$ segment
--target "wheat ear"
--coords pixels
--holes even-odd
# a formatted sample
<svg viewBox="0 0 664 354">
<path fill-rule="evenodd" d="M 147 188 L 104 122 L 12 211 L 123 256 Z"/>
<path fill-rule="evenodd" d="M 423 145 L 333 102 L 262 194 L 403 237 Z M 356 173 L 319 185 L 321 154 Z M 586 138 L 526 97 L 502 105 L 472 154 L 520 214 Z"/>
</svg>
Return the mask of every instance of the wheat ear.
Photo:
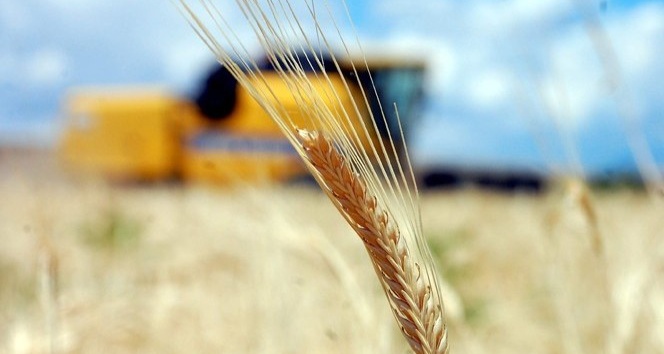
<svg viewBox="0 0 664 354">
<path fill-rule="evenodd" d="M 393 221 L 389 213 L 378 205 L 378 199 L 369 192 L 361 175 L 354 172 L 349 164 L 324 134 L 313 131 L 299 130 L 299 136 L 308 160 L 318 173 L 322 186 L 340 212 L 360 237 L 365 246 L 403 333 L 415 353 L 446 353 L 448 348 L 446 327 L 443 318 L 442 306 L 435 301 L 431 285 L 426 282 L 427 278 L 420 275 L 419 265 L 411 259 L 407 247 L 398 227 Z"/>
<path fill-rule="evenodd" d="M 407 146 L 403 145 L 405 159 L 401 159 L 391 132 L 381 140 L 378 123 L 388 126 L 384 111 L 374 112 L 369 101 L 371 97 L 379 99 L 372 80 L 368 83 L 359 80 L 359 71 L 371 72 L 358 40 L 359 61 L 350 60 L 351 52 L 327 0 L 322 1 L 323 11 L 316 10 L 314 2 L 301 1 L 297 10 L 291 0 L 235 0 L 235 9 L 254 34 L 278 75 L 278 80 L 269 79 L 252 58 L 238 34 L 241 30 L 229 24 L 229 8 L 222 12 L 211 0 L 198 0 L 198 11 L 185 0 L 179 0 L 181 11 L 202 41 L 216 54 L 217 58 L 265 110 L 286 136 L 330 199 L 363 241 L 398 324 L 412 349 L 419 354 L 446 353 L 448 349 L 444 310 L 434 266 L 422 232 L 415 180 L 407 155 Z M 297 103 L 297 108 L 286 107 L 276 92 L 275 84 L 286 88 Z M 323 55 L 314 49 L 315 42 L 328 53 L 333 65 L 324 66 Z M 341 57 L 335 55 L 331 42 L 334 38 L 340 43 Z M 289 43 L 294 40 L 302 44 L 295 45 L 304 55 L 298 56 Z M 346 62 L 352 75 L 344 74 L 339 61 Z M 345 2 L 340 0 L 341 6 L 350 18 Z M 403 142 L 403 132 L 399 123 L 399 141 Z M 359 88 L 359 95 L 351 88 L 355 83 Z M 342 103 L 342 97 L 348 98 L 350 103 Z M 337 81 L 340 85 L 333 84 L 333 73 Z M 315 69 L 308 74 L 306 68 Z"/>
</svg>

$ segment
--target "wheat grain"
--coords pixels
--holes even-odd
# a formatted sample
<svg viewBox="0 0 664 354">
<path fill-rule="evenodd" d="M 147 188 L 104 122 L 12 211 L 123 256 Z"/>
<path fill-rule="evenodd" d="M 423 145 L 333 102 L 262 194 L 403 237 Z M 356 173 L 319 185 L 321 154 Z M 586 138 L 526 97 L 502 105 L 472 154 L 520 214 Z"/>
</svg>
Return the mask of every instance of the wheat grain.
<svg viewBox="0 0 664 354">
<path fill-rule="evenodd" d="M 299 135 L 308 160 L 318 173 L 323 187 L 341 213 L 363 241 L 374 267 L 392 307 L 395 317 L 411 347 L 417 353 L 446 353 L 448 348 L 446 327 L 444 322 L 442 306 L 433 295 L 432 287 L 420 273 L 420 265 L 412 261 L 408 249 L 397 225 L 393 223 L 391 216 L 378 203 L 377 198 L 369 193 L 361 175 L 352 171 L 350 166 L 336 149 L 328 138 L 317 132 L 300 130 Z"/>
</svg>

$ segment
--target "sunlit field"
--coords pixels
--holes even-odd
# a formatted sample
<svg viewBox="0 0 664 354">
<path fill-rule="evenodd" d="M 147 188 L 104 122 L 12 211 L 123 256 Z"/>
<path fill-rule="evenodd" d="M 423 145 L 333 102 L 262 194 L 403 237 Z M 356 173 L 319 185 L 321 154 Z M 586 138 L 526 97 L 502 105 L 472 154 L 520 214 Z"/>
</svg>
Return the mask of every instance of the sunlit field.
<svg viewBox="0 0 664 354">
<path fill-rule="evenodd" d="M 0 353 L 408 353 L 361 243 L 317 186 L 303 185 L 220 188 L 181 184 L 111 184 L 102 180 L 74 178 L 59 172 L 54 161 L 36 156 L 18 159 L 12 151 L 0 155 Z M 578 202 L 578 190 L 561 185 L 542 195 L 510 195 L 473 190 L 422 192 L 423 225 L 444 281 L 444 294 L 450 326 L 451 351 L 455 353 L 664 353 L 664 258 L 662 209 L 642 192 L 626 190 L 604 191 L 591 195 L 599 229 L 594 230 L 583 203 Z"/>
</svg>

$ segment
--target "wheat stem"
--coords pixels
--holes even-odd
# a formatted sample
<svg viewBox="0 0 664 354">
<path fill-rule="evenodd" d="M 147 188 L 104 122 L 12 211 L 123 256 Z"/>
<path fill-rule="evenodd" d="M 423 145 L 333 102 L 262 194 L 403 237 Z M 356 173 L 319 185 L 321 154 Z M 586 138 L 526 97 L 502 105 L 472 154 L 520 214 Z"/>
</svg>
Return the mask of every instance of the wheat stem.
<svg viewBox="0 0 664 354">
<path fill-rule="evenodd" d="M 325 135 L 314 131 L 298 130 L 298 134 L 307 158 L 327 194 L 364 243 L 393 311 L 394 315 L 411 347 L 417 353 L 446 353 L 448 348 L 447 341 L 447 331 L 444 321 L 442 305 L 432 291 L 432 285 L 427 283 L 428 278 L 420 275 L 420 266 L 410 256 L 405 240 L 401 236 L 398 226 L 393 222 L 389 212 L 379 205 L 378 199 L 369 192 L 361 175 L 353 171 L 350 165 Z"/>
</svg>

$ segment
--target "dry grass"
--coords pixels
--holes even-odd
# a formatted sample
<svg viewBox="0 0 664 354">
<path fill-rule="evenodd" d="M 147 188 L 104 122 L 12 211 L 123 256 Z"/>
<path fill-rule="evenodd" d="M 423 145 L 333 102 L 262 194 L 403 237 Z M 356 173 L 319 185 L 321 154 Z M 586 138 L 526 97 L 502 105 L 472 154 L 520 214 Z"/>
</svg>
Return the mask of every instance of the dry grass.
<svg viewBox="0 0 664 354">
<path fill-rule="evenodd" d="M 140 351 L 148 353 L 181 352 L 273 353 L 280 352 L 361 353 L 380 347 L 386 352 L 395 351 L 389 312 L 378 309 L 373 298 L 379 294 L 377 289 L 362 289 L 372 276 L 371 269 L 357 271 L 362 249 L 344 240 L 353 241 L 349 231 L 339 225 L 339 216 L 312 224 L 309 213 L 334 216 L 334 209 L 323 203 L 318 192 L 306 189 L 293 195 L 281 190 L 247 190 L 222 192 L 196 188 L 184 189 L 166 187 L 111 189 L 97 185 L 57 186 L 31 193 L 32 188 L 17 180 L 3 184 L 2 223 L 0 259 L 2 264 L 2 293 L 0 309 L 0 352 L 21 353 L 47 352 L 51 342 L 47 313 L 51 312 L 39 298 L 53 294 L 43 292 L 38 279 L 42 276 L 40 239 L 48 237 L 53 243 L 52 256 L 58 259 L 58 303 L 57 352 L 80 353 Z M 41 232 L 42 219 L 51 224 L 51 231 Z M 118 226 L 109 229 L 108 224 L 122 225 L 139 224 L 138 228 Z"/>
<path fill-rule="evenodd" d="M 48 353 L 53 331 L 57 336 L 54 346 L 62 353 L 113 353 L 122 352 L 167 353 L 195 352 L 200 353 L 402 353 L 406 351 L 361 243 L 321 192 L 309 187 L 252 188 L 232 190 L 169 186 L 115 187 L 93 181 L 73 183 L 54 176 L 39 165 L 39 170 L 2 171 L 0 190 L 0 353 Z M 660 237 L 663 219 L 644 194 L 626 191 L 596 195 L 595 206 L 608 263 L 595 261 L 583 213 L 556 194 L 540 196 L 504 196 L 469 190 L 449 193 L 422 194 L 424 229 L 444 276 L 459 300 L 446 302 L 452 351 L 467 353 L 574 353 L 569 344 L 575 340 L 585 353 L 663 353 L 664 307 L 662 251 L 649 246 Z M 52 296 L 39 280 L 44 275 L 42 238 L 51 241 L 50 255 L 57 260 L 57 300 L 42 301 Z M 602 272 L 608 276 L 613 321 L 607 324 L 611 348 L 606 349 L 605 334 L 594 335 L 602 317 Z M 552 231 L 547 224 L 551 211 L 563 208 L 565 213 Z M 49 324 L 49 313 L 54 313 L 55 325 Z"/>
</svg>

